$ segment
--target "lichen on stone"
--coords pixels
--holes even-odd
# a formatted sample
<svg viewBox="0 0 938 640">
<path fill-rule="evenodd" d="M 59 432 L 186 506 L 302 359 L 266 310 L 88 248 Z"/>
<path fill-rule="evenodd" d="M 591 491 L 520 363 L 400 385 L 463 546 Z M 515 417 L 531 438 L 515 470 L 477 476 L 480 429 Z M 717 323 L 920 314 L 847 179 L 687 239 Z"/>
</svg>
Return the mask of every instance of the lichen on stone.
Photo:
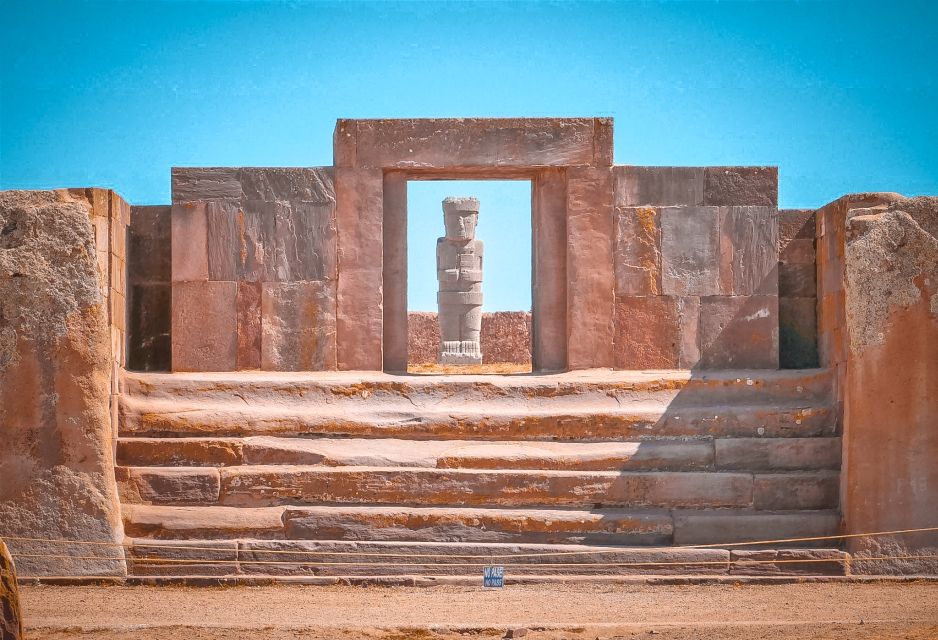
<svg viewBox="0 0 938 640">
<path fill-rule="evenodd" d="M 103 302 L 98 280 L 94 233 L 88 204 L 80 200 L 59 199 L 54 191 L 2 191 L 0 195 L 0 371 L 7 367 L 15 355 L 17 340 L 28 339 L 49 345 L 66 333 L 67 318 L 74 313 Z"/>
<path fill-rule="evenodd" d="M 917 197 L 894 202 L 881 214 L 859 216 L 853 220 L 848 218 L 848 239 L 846 249 L 846 313 L 852 352 L 858 353 L 868 346 L 882 344 L 888 331 L 890 313 L 923 302 L 938 319 L 938 236 L 938 197 Z"/>
</svg>

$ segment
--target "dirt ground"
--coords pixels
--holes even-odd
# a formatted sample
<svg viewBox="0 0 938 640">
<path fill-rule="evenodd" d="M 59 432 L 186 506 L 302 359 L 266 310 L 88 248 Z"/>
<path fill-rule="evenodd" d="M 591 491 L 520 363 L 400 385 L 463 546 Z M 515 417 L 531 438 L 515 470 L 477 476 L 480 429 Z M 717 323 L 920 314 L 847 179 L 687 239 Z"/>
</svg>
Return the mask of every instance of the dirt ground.
<svg viewBox="0 0 938 640">
<path fill-rule="evenodd" d="M 775 585 L 731 585 L 553 584 L 509 586 L 502 590 L 449 586 L 416 588 L 410 587 L 285 586 L 209 588 L 192 587 L 114 586 L 72 587 L 50 586 L 24 586 L 21 593 L 28 639 L 176 640 L 327 639 L 441 640 L 522 637 L 533 639 L 567 639 L 658 638 L 672 640 L 744 640 L 763 639 L 809 640 L 921 640 L 938 638 L 938 583 L 874 584 L 823 583 Z"/>
</svg>

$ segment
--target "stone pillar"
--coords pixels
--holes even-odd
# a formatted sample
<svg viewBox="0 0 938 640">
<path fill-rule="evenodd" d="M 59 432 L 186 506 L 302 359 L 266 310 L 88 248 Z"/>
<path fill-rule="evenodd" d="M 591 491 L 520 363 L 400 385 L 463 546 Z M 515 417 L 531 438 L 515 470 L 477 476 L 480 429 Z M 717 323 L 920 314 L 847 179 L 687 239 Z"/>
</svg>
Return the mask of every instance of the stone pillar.
<svg viewBox="0 0 938 640">
<path fill-rule="evenodd" d="M 3 541 L 0 539 L 0 637 L 4 640 L 20 640 L 22 636 L 22 617 L 20 611 L 15 567 L 12 559 Z"/>
<path fill-rule="evenodd" d="M 87 546 L 13 540 L 17 537 L 120 543 L 123 533 L 114 474 L 113 446 L 116 429 L 118 382 L 123 343 L 124 241 L 129 208 L 114 192 L 99 189 L 47 191 L 0 191 L 0 532 L 17 555 L 19 571 L 26 575 L 122 575 L 126 573 L 122 549 L 104 544 L 89 555 Z"/>
<path fill-rule="evenodd" d="M 842 479 L 843 514 L 846 534 L 934 527 L 938 521 L 938 353 L 938 197 L 918 197 L 869 208 L 854 208 L 847 213 L 843 266 L 846 309 L 842 312 L 847 333 Z M 853 555 L 852 570 L 857 573 L 933 574 L 938 571 L 938 531 L 885 537 L 848 539 L 847 548 Z M 885 561 L 865 559 L 871 556 L 897 558 Z"/>
<path fill-rule="evenodd" d="M 482 277 L 483 243 L 474 237 L 478 218 L 479 201 L 472 197 L 449 197 L 443 200 L 444 219 L 446 235 L 437 239 L 437 276 L 439 284 L 438 301 L 441 338 L 440 364 L 482 364 L 482 356 L 480 340 L 482 309 Z"/>
</svg>

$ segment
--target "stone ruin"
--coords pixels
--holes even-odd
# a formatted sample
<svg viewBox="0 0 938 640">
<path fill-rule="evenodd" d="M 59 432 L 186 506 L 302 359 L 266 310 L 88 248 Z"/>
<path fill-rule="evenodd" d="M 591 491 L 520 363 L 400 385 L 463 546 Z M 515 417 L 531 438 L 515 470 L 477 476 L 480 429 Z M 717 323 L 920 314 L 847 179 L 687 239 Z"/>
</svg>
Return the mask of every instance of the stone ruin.
<svg viewBox="0 0 938 640">
<path fill-rule="evenodd" d="M 441 337 L 439 363 L 444 364 L 482 364 L 481 346 L 483 254 L 483 242 L 474 238 L 479 212 L 479 201 L 471 197 L 462 198 L 448 197 L 443 202 L 446 235 L 438 239 L 436 249 L 439 311 L 438 315 Z"/>
<path fill-rule="evenodd" d="M 324 581 L 360 576 L 400 577 L 403 569 L 341 564 L 347 553 L 464 555 L 575 550 L 580 560 L 618 564 L 605 573 L 936 573 L 934 560 L 898 558 L 937 553 L 935 533 L 841 541 L 826 536 L 933 526 L 938 506 L 938 393 L 937 200 L 884 193 L 849 194 L 815 210 L 778 210 L 776 167 L 643 167 L 614 164 L 611 118 L 519 119 L 340 120 L 335 128 L 333 166 L 300 168 L 173 168 L 171 204 L 134 206 L 109 189 L 89 188 L 0 192 L 0 528 L 22 575 L 231 577 L 246 580 L 289 575 Z M 528 331 L 533 374 L 522 376 L 408 376 L 407 181 L 507 178 L 532 181 L 532 311 Z M 747 550 L 732 542 L 821 536 L 822 540 Z M 22 539 L 99 541 L 93 559 L 82 546 Z M 441 560 L 420 575 L 465 574 Z M 550 573 L 551 566 L 515 570 Z"/>
</svg>

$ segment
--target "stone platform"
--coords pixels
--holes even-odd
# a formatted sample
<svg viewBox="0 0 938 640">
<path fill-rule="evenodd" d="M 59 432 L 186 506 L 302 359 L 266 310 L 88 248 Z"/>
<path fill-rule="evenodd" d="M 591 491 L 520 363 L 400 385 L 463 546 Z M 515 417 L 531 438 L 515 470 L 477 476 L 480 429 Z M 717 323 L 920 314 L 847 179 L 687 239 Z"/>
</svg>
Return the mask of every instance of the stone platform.
<svg viewBox="0 0 938 640">
<path fill-rule="evenodd" d="M 780 572 L 843 573 L 845 556 L 835 549 L 749 549 L 718 546 L 747 541 L 837 534 L 839 526 L 838 501 L 840 450 L 827 370 L 694 372 L 589 370 L 552 375 L 468 376 L 391 375 L 371 372 L 126 374 L 122 378 L 117 471 L 131 575 L 450 575 L 466 573 L 464 556 L 535 554 L 512 561 L 515 573 L 570 573 L 562 560 L 590 565 L 576 570 L 602 574 Z M 718 548 L 688 549 L 679 546 L 703 544 Z"/>
</svg>

